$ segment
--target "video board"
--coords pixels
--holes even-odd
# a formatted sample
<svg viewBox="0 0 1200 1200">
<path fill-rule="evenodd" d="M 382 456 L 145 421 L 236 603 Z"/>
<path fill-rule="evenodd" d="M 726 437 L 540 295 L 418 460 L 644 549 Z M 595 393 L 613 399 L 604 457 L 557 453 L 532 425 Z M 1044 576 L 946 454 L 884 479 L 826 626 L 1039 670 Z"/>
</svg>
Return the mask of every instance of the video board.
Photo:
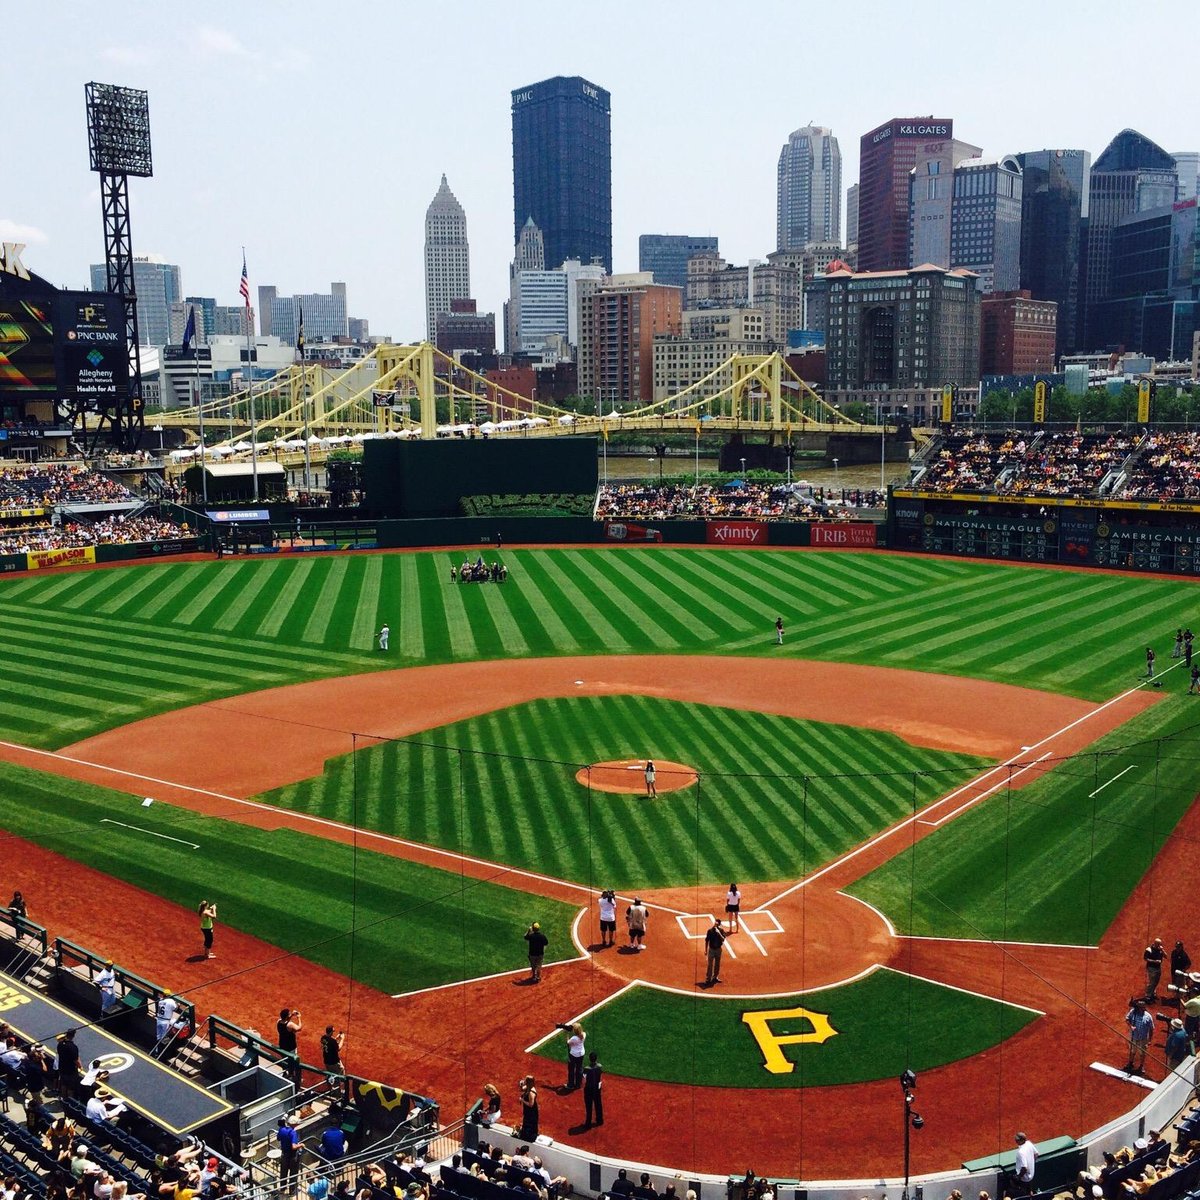
<svg viewBox="0 0 1200 1200">
<path fill-rule="evenodd" d="M 101 293 L 50 291 L 43 295 L 0 295 L 0 397 L 7 401 L 65 401 L 96 409 L 113 407 L 127 397 L 129 389 L 128 359 L 125 345 L 123 305 L 119 296 Z"/>
</svg>

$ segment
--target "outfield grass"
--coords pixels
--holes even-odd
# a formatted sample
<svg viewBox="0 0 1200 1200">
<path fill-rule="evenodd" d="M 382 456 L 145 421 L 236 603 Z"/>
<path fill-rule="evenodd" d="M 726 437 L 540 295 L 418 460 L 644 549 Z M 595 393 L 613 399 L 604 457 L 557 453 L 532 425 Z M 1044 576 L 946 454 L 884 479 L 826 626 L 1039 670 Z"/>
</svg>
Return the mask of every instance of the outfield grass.
<svg viewBox="0 0 1200 1200">
<path fill-rule="evenodd" d="M 594 1051 L 609 1074 L 687 1085 L 788 1089 L 858 1083 L 898 1077 L 907 1067 L 918 1072 L 974 1055 L 1014 1035 L 1038 1015 L 1031 1011 L 882 968 L 853 983 L 784 998 L 725 999 L 680 995 L 637 985 L 584 1019 L 588 1052 Z M 796 1009 L 825 1013 L 836 1034 L 819 1044 L 785 1045 L 781 1052 L 795 1067 L 790 1073 L 772 1073 L 765 1068 L 764 1057 L 742 1013 Z M 770 1031 L 783 1035 L 810 1033 L 815 1025 L 805 1017 L 795 1016 L 771 1020 Z M 565 1064 L 565 1034 L 559 1033 L 537 1051 L 541 1056 Z M 725 964 L 730 988 L 736 989 L 736 964 Z"/>
<path fill-rule="evenodd" d="M 194 813 L 160 802 L 144 809 L 137 797 L 0 763 L 0 822 L 7 831 L 185 907 L 177 934 L 181 949 L 201 942 L 193 911 L 201 897 L 218 900 L 221 926 L 231 926 L 391 995 L 527 966 L 523 931 L 537 919 L 550 939 L 547 962 L 576 957 L 569 930 L 577 908 L 501 886 L 291 831 L 267 831 Z M 7 882 L 24 890 L 36 915 L 38 891 L 50 881 L 17 876 Z M 229 961 L 230 969 L 256 965 Z M 142 827 L 127 829 L 114 821 Z"/>
<path fill-rule="evenodd" d="M 1195 765 L 1200 745 L 1200 700 L 1173 695 L 1097 742 L 1096 751 L 1062 762 L 1039 779 L 1017 789 L 1004 788 L 847 889 L 885 912 L 903 934 L 1096 945 L 1197 794 Z"/>
<path fill-rule="evenodd" d="M 912 746 L 890 733 L 640 696 L 599 696 L 537 700 L 432 730 L 417 738 L 377 745 L 328 761 L 323 775 L 264 795 L 267 802 L 524 868 L 579 882 L 624 888 L 795 878 L 850 848 L 974 775 L 986 760 Z M 685 763 L 701 771 L 700 784 L 647 801 L 643 796 L 592 791 L 575 780 L 580 765 L 648 756 Z"/>
<path fill-rule="evenodd" d="M 147 566 L 61 574 L 34 573 L 0 579 L 0 737 L 35 746 L 58 747 L 101 730 L 174 707 L 305 679 L 421 663 L 514 656 L 616 653 L 723 653 L 801 656 L 939 671 L 1046 688 L 1093 699 L 1106 698 L 1133 680 L 1148 639 L 1164 654 L 1175 625 L 1194 622 L 1195 589 L 1186 582 L 909 556 L 656 548 L 503 551 L 511 573 L 506 585 L 450 585 L 447 574 L 463 552 L 321 555 Z M 372 634 L 386 620 L 392 628 L 392 654 L 373 653 Z M 772 626 L 777 613 L 788 623 L 787 645 L 775 647 Z"/>
</svg>

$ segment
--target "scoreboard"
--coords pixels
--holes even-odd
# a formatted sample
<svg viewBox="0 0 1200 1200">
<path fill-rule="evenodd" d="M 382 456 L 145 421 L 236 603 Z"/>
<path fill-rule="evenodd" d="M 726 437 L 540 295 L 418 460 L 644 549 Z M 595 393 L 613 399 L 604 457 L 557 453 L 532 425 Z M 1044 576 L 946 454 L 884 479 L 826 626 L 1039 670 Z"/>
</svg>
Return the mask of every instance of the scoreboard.
<svg viewBox="0 0 1200 1200">
<path fill-rule="evenodd" d="M 1003 516 L 992 512 L 943 512 L 926 500 L 895 497 L 892 502 L 891 546 L 898 549 L 1029 562 L 1062 563 L 1200 576 L 1200 519 L 1194 527 L 1147 524 L 1144 513 L 1141 523 L 1099 509 L 1054 507 L 1042 515 Z"/>
</svg>

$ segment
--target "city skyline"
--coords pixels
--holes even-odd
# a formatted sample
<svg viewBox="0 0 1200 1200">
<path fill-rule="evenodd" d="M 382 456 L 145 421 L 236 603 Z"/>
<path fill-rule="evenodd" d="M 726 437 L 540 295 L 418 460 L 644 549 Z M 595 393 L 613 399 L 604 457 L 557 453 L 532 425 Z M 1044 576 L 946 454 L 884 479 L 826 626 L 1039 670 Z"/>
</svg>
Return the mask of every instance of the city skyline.
<svg viewBox="0 0 1200 1200">
<path fill-rule="evenodd" d="M 30 268 L 60 285 L 87 286 L 89 265 L 103 256 L 97 178 L 88 172 L 82 84 L 92 79 L 148 89 L 156 176 L 131 183 L 134 250 L 180 264 L 185 291 L 235 303 L 241 246 L 245 244 L 252 288 L 269 280 L 298 295 L 344 278 L 358 314 L 395 339 L 418 338 L 424 331 L 423 213 L 443 171 L 453 177 L 472 232 L 474 287 L 481 311 L 501 310 L 513 248 L 511 92 L 533 79 L 580 75 L 612 93 L 613 269 L 635 270 L 640 233 L 712 232 L 732 264 L 763 257 L 775 244 L 776 171 L 780 144 L 808 118 L 831 129 L 843 147 L 843 189 L 858 179 L 858 138 L 899 113 L 944 112 L 954 118 L 955 132 L 994 156 L 1075 145 L 1097 156 L 1120 130 L 1131 126 L 1170 152 L 1195 151 L 1198 135 L 1183 109 L 1153 91 L 1099 88 L 1093 72 L 1115 4 L 1099 4 L 1088 22 L 1020 0 L 1003 13 L 975 13 L 958 27 L 937 3 L 917 4 L 910 21 L 882 35 L 884 5 L 866 4 L 844 19 L 855 42 L 854 72 L 836 57 L 806 64 L 803 75 L 774 89 L 697 90 L 684 61 L 663 60 L 654 49 L 677 30 L 682 7 L 640 11 L 636 35 L 618 5 L 578 37 L 574 22 L 548 20 L 549 5 L 529 4 L 528 19 L 546 30 L 534 65 L 525 57 L 519 26 L 481 4 L 463 3 L 420 14 L 417 33 L 453 22 L 460 66 L 477 81 L 460 99 L 447 94 L 436 66 L 415 59 L 401 75 L 363 70 L 358 53 L 343 60 L 315 39 L 323 11 L 308 2 L 294 5 L 286 22 L 218 0 L 206 8 L 203 21 L 170 17 L 140 1 L 125 6 L 129 29 L 107 17 L 36 10 L 4 80 L 13 96 L 38 94 L 40 101 L 13 130 L 5 188 L 0 194 L 2 240 L 27 242 Z M 984 66 L 980 45 L 1005 71 L 914 75 L 888 66 L 923 55 L 951 61 L 957 52 Z M 1187 11 L 1180 4 L 1157 4 L 1141 14 L 1149 43 Z M 750 16 L 747 37 L 770 39 L 787 9 L 770 3 Z M 341 15 L 349 27 L 380 10 L 353 2 Z M 690 23 L 725 11 L 703 3 L 687 7 Z M 281 164 L 292 164 L 299 186 L 277 187 Z M 1050 73 L 1035 46 L 1062 48 Z M 389 151 L 392 132 L 406 144 L 403 155 Z M 321 102 L 308 98 L 315 77 L 322 80 Z"/>
</svg>

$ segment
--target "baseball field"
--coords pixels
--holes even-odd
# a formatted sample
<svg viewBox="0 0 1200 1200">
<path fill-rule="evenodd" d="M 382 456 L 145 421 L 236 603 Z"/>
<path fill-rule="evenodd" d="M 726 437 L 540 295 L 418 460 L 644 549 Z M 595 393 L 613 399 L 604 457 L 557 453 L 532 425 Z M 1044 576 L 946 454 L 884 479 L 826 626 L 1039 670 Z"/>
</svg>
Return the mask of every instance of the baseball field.
<svg viewBox="0 0 1200 1200">
<path fill-rule="evenodd" d="M 301 993 L 320 1018 L 347 1022 L 349 1069 L 439 1097 L 448 1117 L 495 1075 L 512 1110 L 511 1080 L 528 1071 L 560 1084 L 563 1022 L 580 1018 L 609 1075 L 610 1120 L 583 1134 L 579 1097 L 544 1088 L 542 1130 L 608 1154 L 724 1173 L 752 1154 L 758 1170 L 809 1178 L 894 1172 L 895 1146 L 838 1121 L 848 1103 L 869 1122 L 894 1108 L 895 1075 L 920 1071 L 926 1124 L 913 1169 L 930 1169 L 1003 1147 L 1010 1119 L 1044 1136 L 1081 1132 L 1136 1103 L 1138 1087 L 1091 1070 L 1092 1060 L 1122 1064 L 1124 1003 L 1141 985 L 1141 950 L 1150 936 L 1184 937 L 1196 917 L 1191 859 L 1200 705 L 1170 649 L 1176 627 L 1197 621 L 1194 586 L 1174 579 L 881 554 L 617 547 L 505 549 L 506 584 L 450 582 L 463 550 L 184 562 L 0 579 L 0 814 L 3 878 L 25 891 L 33 917 L 236 1021 L 268 1029 L 278 1006 Z M 600 945 L 595 897 L 607 887 L 650 908 L 646 952 Z M 727 942 L 718 985 L 707 988 L 704 937 L 734 880 L 743 892 L 741 927 Z M 219 902 L 218 959 L 198 959 L 194 911 L 201 896 Z M 543 984 L 528 986 L 522 933 L 536 920 L 550 939 Z M 644 795 L 644 760 L 661 762 L 656 799 Z M 706 1124 L 736 1113 L 735 1130 L 717 1145 Z M 1145 646 L 1158 649 L 1158 675 L 1144 679 Z M 647 1131 L 648 1105 L 678 1116 Z M 390 624 L 388 653 L 374 635 Z"/>
</svg>

